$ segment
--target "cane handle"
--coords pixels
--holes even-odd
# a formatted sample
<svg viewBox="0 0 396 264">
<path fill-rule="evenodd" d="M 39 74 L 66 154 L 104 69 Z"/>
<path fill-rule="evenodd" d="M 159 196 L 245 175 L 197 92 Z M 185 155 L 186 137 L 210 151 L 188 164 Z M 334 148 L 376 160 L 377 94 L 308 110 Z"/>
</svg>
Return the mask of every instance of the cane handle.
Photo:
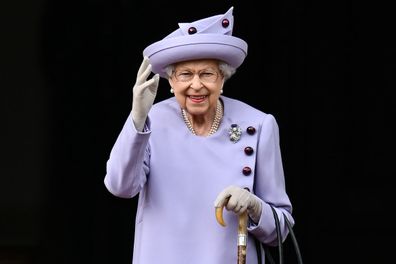
<svg viewBox="0 0 396 264">
<path fill-rule="evenodd" d="M 222 207 L 216 207 L 215 209 L 215 213 L 216 219 L 219 224 L 224 227 L 226 226 L 225 222 L 223 218 L 223 210 L 224 206 L 220 206 Z"/>
</svg>

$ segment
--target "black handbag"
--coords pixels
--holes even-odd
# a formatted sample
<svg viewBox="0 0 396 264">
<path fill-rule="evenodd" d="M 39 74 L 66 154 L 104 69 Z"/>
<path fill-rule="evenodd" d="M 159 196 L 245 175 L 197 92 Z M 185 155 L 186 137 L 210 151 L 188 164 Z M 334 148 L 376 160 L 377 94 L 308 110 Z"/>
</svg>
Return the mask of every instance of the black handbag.
<svg viewBox="0 0 396 264">
<path fill-rule="evenodd" d="M 271 251 L 269 246 L 262 243 L 256 238 L 256 246 L 258 259 L 258 263 L 263 263 L 263 249 L 265 254 L 265 259 L 271 264 L 275 264 L 276 262 L 272 256 Z M 278 254 L 278 263 L 283 264 L 283 245 L 280 230 L 280 225 L 278 215 L 275 209 L 271 205 L 276 227 L 278 246 L 277 244 Z M 298 243 L 290 221 L 287 218 L 284 213 L 283 213 L 286 224 L 289 230 L 289 235 L 292 240 L 294 247 L 298 264 L 303 264 L 302 258 Z"/>
</svg>

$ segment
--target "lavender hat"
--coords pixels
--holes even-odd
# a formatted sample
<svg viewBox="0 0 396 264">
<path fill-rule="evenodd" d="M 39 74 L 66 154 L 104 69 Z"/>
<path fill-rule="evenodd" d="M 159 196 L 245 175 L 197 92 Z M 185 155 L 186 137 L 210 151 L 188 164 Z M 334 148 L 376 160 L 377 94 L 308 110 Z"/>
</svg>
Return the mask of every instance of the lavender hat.
<svg viewBox="0 0 396 264">
<path fill-rule="evenodd" d="M 232 36 L 233 24 L 233 14 L 232 16 L 233 6 L 223 15 L 217 15 L 202 19 L 189 23 L 179 23 L 179 28 L 161 40 L 150 45 L 143 50 L 143 55 L 148 57 L 151 64 L 153 73 L 157 73 L 162 77 L 167 78 L 164 68 L 169 65 L 178 62 L 197 59 L 218 59 L 224 61 L 234 68 L 238 68 L 244 60 L 247 54 L 247 43 L 242 39 Z"/>
</svg>

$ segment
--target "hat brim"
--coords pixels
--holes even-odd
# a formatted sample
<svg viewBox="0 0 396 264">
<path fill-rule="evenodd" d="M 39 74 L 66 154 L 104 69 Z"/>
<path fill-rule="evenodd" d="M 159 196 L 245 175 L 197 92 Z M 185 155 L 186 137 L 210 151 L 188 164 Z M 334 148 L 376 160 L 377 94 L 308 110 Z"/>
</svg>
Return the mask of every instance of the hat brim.
<svg viewBox="0 0 396 264">
<path fill-rule="evenodd" d="M 143 55 L 148 57 L 151 65 L 152 65 L 152 72 L 158 74 L 164 78 L 168 78 L 164 70 L 168 65 L 179 62 L 200 59 L 217 59 L 227 63 L 234 68 L 238 68 L 243 62 L 247 54 L 247 44 L 243 39 L 228 35 L 208 34 L 195 34 L 197 35 L 192 35 L 169 38 L 166 38 L 150 45 L 143 50 Z"/>
</svg>

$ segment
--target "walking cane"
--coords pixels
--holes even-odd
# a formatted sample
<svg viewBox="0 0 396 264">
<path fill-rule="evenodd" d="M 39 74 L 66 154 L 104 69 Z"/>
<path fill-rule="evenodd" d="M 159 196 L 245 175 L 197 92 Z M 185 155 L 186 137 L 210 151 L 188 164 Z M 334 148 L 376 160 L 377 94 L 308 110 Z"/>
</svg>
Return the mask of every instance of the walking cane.
<svg viewBox="0 0 396 264">
<path fill-rule="evenodd" d="M 246 260 L 247 234 L 247 229 L 248 215 L 246 210 L 245 212 L 239 215 L 238 220 L 238 242 L 237 246 L 238 250 L 237 252 L 238 256 L 237 260 L 237 264 L 246 264 Z M 223 217 L 223 210 L 224 206 L 222 207 L 216 207 L 216 212 L 215 210 L 217 220 L 220 225 L 225 226 L 225 223 Z"/>
</svg>

